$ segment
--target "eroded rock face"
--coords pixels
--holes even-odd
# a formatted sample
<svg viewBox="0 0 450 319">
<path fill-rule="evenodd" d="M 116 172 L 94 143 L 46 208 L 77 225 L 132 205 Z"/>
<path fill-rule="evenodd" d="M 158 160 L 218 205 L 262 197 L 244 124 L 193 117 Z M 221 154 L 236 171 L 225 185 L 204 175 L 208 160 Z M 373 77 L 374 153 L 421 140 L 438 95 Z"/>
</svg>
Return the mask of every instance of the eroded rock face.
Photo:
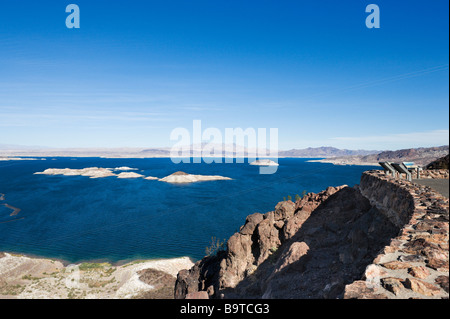
<svg viewBox="0 0 450 319">
<path fill-rule="evenodd" d="M 444 169 L 448 171 L 449 168 L 450 156 L 448 153 L 447 155 L 436 160 L 432 162 L 426 166 L 426 169 L 431 170 L 435 170 Z"/>
<path fill-rule="evenodd" d="M 289 201 L 279 203 L 273 211 L 263 214 L 256 213 L 248 216 L 240 231 L 229 238 L 227 250 L 214 257 L 205 258 L 197 263 L 194 268 L 182 274 L 176 284 L 178 298 L 186 298 L 187 292 L 206 291 L 209 298 L 356 298 L 367 299 L 390 298 L 448 298 L 448 271 L 449 267 L 448 238 L 449 201 L 426 188 L 401 180 L 391 181 L 383 172 L 364 172 L 359 186 L 330 188 L 317 194 L 311 193 L 294 203 Z"/>
<path fill-rule="evenodd" d="M 252 235 L 257 225 L 264 219 L 264 215 L 263 215 L 259 213 L 255 213 L 253 214 L 248 216 L 246 220 L 246 223 L 242 226 L 240 230 L 240 234 L 245 235 Z"/>
<path fill-rule="evenodd" d="M 291 244 L 293 245 L 288 246 L 283 253 L 279 259 L 275 267 L 274 273 L 281 272 L 289 266 L 297 262 L 309 252 L 309 246 L 304 242 L 295 242 Z M 300 269 L 297 270 L 301 271 Z"/>
<path fill-rule="evenodd" d="M 310 242 L 314 243 L 314 250 L 318 250 L 318 246 L 327 246 L 331 242 L 336 241 L 332 234 L 339 231 L 342 226 L 331 222 L 325 222 L 328 214 L 342 214 L 340 220 L 344 223 L 350 218 L 354 218 L 353 214 L 355 210 L 368 211 L 371 207 L 367 200 L 362 197 L 357 190 L 344 185 L 340 187 L 330 187 L 324 191 L 317 194 L 311 193 L 296 202 L 286 201 L 278 203 L 273 211 L 264 214 L 256 213 L 248 216 L 244 225 L 228 240 L 226 252 L 216 257 L 216 266 L 218 271 L 214 280 L 208 277 L 205 270 L 206 258 L 202 261 L 205 265 L 196 264 L 193 269 L 180 273 L 176 286 L 176 298 L 183 298 L 188 294 L 199 290 L 201 286 L 208 288 L 202 281 L 209 280 L 213 288 L 209 288 L 212 297 L 240 297 L 257 296 L 276 297 L 270 291 L 276 290 L 276 283 L 282 285 L 284 280 L 291 280 L 290 275 L 285 275 L 294 269 L 303 270 L 306 263 L 310 259 Z M 349 264 L 367 252 L 368 243 L 362 245 L 348 244 L 354 249 L 346 254 Z M 363 241 L 364 233 L 360 230 L 356 230 L 352 233 L 348 232 L 340 234 L 349 242 Z M 322 216 L 303 230 L 303 241 L 299 237 L 299 231 L 319 206 Z M 324 226 L 330 234 L 318 236 L 318 232 L 323 232 Z M 347 215 L 342 215 L 343 210 L 349 211 Z M 339 287 L 343 288 L 343 283 L 338 283 Z M 264 280 L 259 279 L 264 274 Z M 336 261 L 340 258 L 336 255 Z M 335 246 L 332 250 L 337 251 Z"/>
<path fill-rule="evenodd" d="M 189 270 L 182 270 L 178 273 L 175 288 L 175 299 L 179 299 L 184 298 L 189 294 L 193 293 L 198 292 L 199 288 L 199 281 L 198 283 L 200 273 L 197 264 Z"/>
<path fill-rule="evenodd" d="M 255 262 L 255 257 L 252 251 L 253 245 L 251 235 L 244 235 L 240 233 L 235 233 L 229 240 L 227 244 L 227 251 L 226 258 L 223 259 L 220 264 L 219 288 L 233 288 L 244 278 L 246 274 L 252 271 L 252 266 Z"/>
<path fill-rule="evenodd" d="M 206 291 L 209 296 L 218 296 L 219 290 L 219 279 L 220 267 L 225 255 L 223 251 L 220 251 L 217 255 L 205 257 L 201 260 L 196 262 L 192 268 L 188 270 L 182 270 L 178 273 L 176 283 L 175 281 L 174 299 L 185 299 L 188 294 L 192 296 L 200 296 L 196 292 L 202 291 Z"/>
<path fill-rule="evenodd" d="M 397 228 L 375 208 L 371 206 L 366 198 L 361 195 L 358 189 L 345 187 L 329 197 L 316 208 L 293 236 L 279 248 L 285 247 L 279 259 L 283 261 L 285 253 L 291 251 L 288 255 L 292 262 L 285 267 L 282 272 L 277 272 L 276 263 L 273 271 L 268 263 L 265 270 L 272 273 L 268 277 L 264 276 L 259 277 L 267 283 L 261 286 L 263 296 L 267 298 L 343 298 L 345 285 L 350 283 L 359 278 L 379 250 L 387 244 L 387 240 L 398 232 Z M 297 245 L 302 245 L 304 249 L 295 249 Z"/>
</svg>

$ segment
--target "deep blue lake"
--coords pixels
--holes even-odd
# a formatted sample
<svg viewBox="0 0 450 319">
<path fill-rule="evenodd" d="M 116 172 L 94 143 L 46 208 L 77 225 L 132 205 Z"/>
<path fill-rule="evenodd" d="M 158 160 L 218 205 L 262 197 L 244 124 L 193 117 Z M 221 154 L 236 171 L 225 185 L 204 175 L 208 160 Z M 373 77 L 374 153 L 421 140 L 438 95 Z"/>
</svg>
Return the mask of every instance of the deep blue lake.
<svg viewBox="0 0 450 319">
<path fill-rule="evenodd" d="M 260 175 L 258 166 L 243 164 L 175 164 L 168 158 L 130 159 L 80 158 L 47 158 L 46 160 L 30 161 L 0 161 L 0 193 L 5 194 L 5 200 L 0 202 L 22 209 L 16 216 L 10 216 L 12 209 L 0 205 L 0 250 L 61 259 L 71 263 L 92 260 L 103 260 L 114 262 L 137 259 L 166 258 L 188 256 L 195 260 L 203 257 L 212 237 L 227 239 L 244 224 L 246 216 L 255 212 L 265 213 L 274 209 L 275 205 L 289 195 L 294 196 L 303 192 L 319 192 L 330 186 L 348 185 L 352 186 L 359 183 L 362 172 L 374 168 L 373 166 L 337 166 L 330 164 L 307 162 L 308 159 L 280 158 L 277 173 L 270 175 Z M 234 179 L 230 181 L 211 181 L 179 185 L 140 178 L 134 179 L 120 179 L 113 177 L 93 179 L 82 176 L 53 176 L 32 174 L 50 168 L 76 168 L 97 167 L 111 168 L 125 166 L 139 169 L 134 172 L 147 176 L 164 177 L 178 171 L 206 175 L 221 175 Z"/>
</svg>

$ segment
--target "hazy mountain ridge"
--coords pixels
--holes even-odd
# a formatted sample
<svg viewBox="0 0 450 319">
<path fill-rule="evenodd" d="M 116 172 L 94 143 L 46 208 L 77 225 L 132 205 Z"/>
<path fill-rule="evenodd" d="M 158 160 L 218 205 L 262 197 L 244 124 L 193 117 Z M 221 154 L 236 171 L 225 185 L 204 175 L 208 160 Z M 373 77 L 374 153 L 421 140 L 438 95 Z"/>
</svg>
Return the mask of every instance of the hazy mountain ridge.
<svg viewBox="0 0 450 319">
<path fill-rule="evenodd" d="M 318 160 L 318 162 L 331 163 L 339 165 L 378 165 L 378 163 L 382 161 L 401 162 L 413 162 L 419 165 L 426 165 L 436 160 L 449 154 L 449 145 L 444 145 L 446 146 L 432 147 L 424 148 L 426 147 L 404 149 L 393 151 L 384 151 L 377 154 L 350 156 L 343 156 Z"/>
<path fill-rule="evenodd" d="M 439 158 L 436 160 L 427 165 L 426 169 L 449 169 L 450 156 L 448 153 L 446 156 Z"/>
<path fill-rule="evenodd" d="M 116 157 L 170 157 L 172 148 L 168 147 L 134 148 L 133 147 L 111 148 L 58 148 L 35 146 L 28 146 L 0 144 L 0 156 L 39 156 L 43 157 L 50 156 L 78 156 L 82 157 L 87 156 Z M 295 149 L 278 151 L 278 157 L 296 157 L 313 158 L 361 155 L 367 155 L 379 153 L 381 151 L 371 150 L 356 150 L 340 149 L 332 147 L 311 147 L 303 149 Z M 196 152 L 204 150 L 208 153 L 213 153 L 214 150 L 221 150 L 222 156 L 248 156 L 254 154 L 258 155 L 258 149 L 241 146 L 234 144 L 217 144 L 203 143 L 189 146 L 191 156 Z M 173 149 L 178 149 L 181 155 L 184 146 L 178 146 Z M 262 149 L 263 153 L 270 154 L 270 150 Z"/>
<path fill-rule="evenodd" d="M 330 157 L 345 156 L 364 155 L 377 154 L 381 151 L 377 150 L 356 150 L 340 149 L 332 147 L 320 147 L 312 148 L 311 147 L 304 149 L 293 149 L 285 151 L 280 151 L 279 154 L 280 157 L 303 157 L 307 158 L 320 157 Z"/>
<path fill-rule="evenodd" d="M 449 153 L 449 145 L 436 147 L 403 149 L 394 151 L 358 150 L 339 149 L 332 147 L 322 147 L 299 149 L 293 149 L 285 151 L 278 151 L 278 157 L 321 158 L 325 158 L 317 162 L 330 163 L 344 165 L 362 165 L 373 164 L 377 165 L 381 161 L 413 161 L 420 165 L 425 165 Z M 172 149 L 168 147 L 144 148 L 122 147 L 124 148 L 53 148 L 0 144 L 0 157 L 16 157 L 20 156 L 27 157 L 96 157 L 119 158 L 137 158 L 170 157 Z M 190 156 L 198 156 L 204 149 L 206 155 L 214 155 L 214 150 L 218 150 L 219 155 L 232 157 L 245 157 L 257 155 L 259 150 L 231 144 L 211 144 L 203 143 L 200 145 L 191 145 L 189 149 Z M 181 147 L 177 147 L 180 156 L 183 155 Z M 263 153 L 270 155 L 269 151 L 264 148 Z"/>
</svg>

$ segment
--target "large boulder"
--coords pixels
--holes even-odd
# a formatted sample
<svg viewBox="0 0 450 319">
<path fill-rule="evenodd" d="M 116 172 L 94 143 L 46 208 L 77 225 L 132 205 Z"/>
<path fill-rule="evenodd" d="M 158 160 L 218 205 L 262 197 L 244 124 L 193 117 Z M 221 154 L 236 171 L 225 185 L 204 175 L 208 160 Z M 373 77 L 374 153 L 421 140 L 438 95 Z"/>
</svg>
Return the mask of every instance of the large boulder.
<svg viewBox="0 0 450 319">
<path fill-rule="evenodd" d="M 259 223 L 256 229 L 256 242 L 258 249 L 256 259 L 256 265 L 260 265 L 261 263 L 265 261 L 272 251 L 276 250 L 281 243 L 279 236 L 279 232 L 271 219 L 265 219 Z"/>
<path fill-rule="evenodd" d="M 257 225 L 264 219 L 264 215 L 259 213 L 255 213 L 246 217 L 246 223 L 241 227 L 240 232 L 243 235 L 252 235 Z"/>
</svg>

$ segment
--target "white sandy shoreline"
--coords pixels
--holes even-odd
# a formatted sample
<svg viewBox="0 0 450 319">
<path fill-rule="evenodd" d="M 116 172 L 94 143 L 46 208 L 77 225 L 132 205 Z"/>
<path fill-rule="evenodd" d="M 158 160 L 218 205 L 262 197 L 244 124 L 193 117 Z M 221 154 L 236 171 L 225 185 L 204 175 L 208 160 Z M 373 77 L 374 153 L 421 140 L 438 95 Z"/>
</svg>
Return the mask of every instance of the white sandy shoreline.
<svg viewBox="0 0 450 319">
<path fill-rule="evenodd" d="M 158 261 L 171 260 L 181 258 L 185 258 L 189 259 L 193 263 L 195 263 L 192 258 L 187 256 L 173 257 L 166 257 L 168 258 L 160 257 L 150 258 L 134 257 L 113 261 L 107 258 L 85 259 L 79 260 L 75 262 L 71 262 L 65 259 L 61 258 L 33 254 L 7 250 L 2 250 L 0 253 L 0 260 L 3 253 L 4 254 L 9 254 L 15 256 L 19 256 L 29 258 L 31 259 L 48 260 L 55 262 L 58 262 L 65 266 L 74 265 L 79 265 L 85 263 L 107 263 L 115 267 L 119 267 L 131 263 L 136 263 L 152 261 Z"/>
<path fill-rule="evenodd" d="M 123 299 L 134 298 L 162 287 L 152 286 L 151 282 L 144 282 L 139 278 L 143 271 L 153 271 L 165 274 L 174 281 L 178 272 L 183 269 L 190 269 L 194 263 L 189 257 L 182 257 L 166 259 L 132 260 L 121 261 L 114 263 L 109 263 L 105 261 L 88 261 L 72 264 L 66 261 L 50 258 L 45 258 L 8 252 L 0 252 L 0 299 L 65 299 L 69 298 L 92 299 Z M 174 288 L 169 284 L 168 291 Z"/>
<path fill-rule="evenodd" d="M 325 163 L 330 164 L 344 166 L 375 166 L 379 167 L 381 166 L 377 163 L 371 163 L 357 162 L 351 163 L 339 160 L 327 159 L 322 159 L 318 160 L 308 160 L 307 162 L 321 163 Z"/>
</svg>

